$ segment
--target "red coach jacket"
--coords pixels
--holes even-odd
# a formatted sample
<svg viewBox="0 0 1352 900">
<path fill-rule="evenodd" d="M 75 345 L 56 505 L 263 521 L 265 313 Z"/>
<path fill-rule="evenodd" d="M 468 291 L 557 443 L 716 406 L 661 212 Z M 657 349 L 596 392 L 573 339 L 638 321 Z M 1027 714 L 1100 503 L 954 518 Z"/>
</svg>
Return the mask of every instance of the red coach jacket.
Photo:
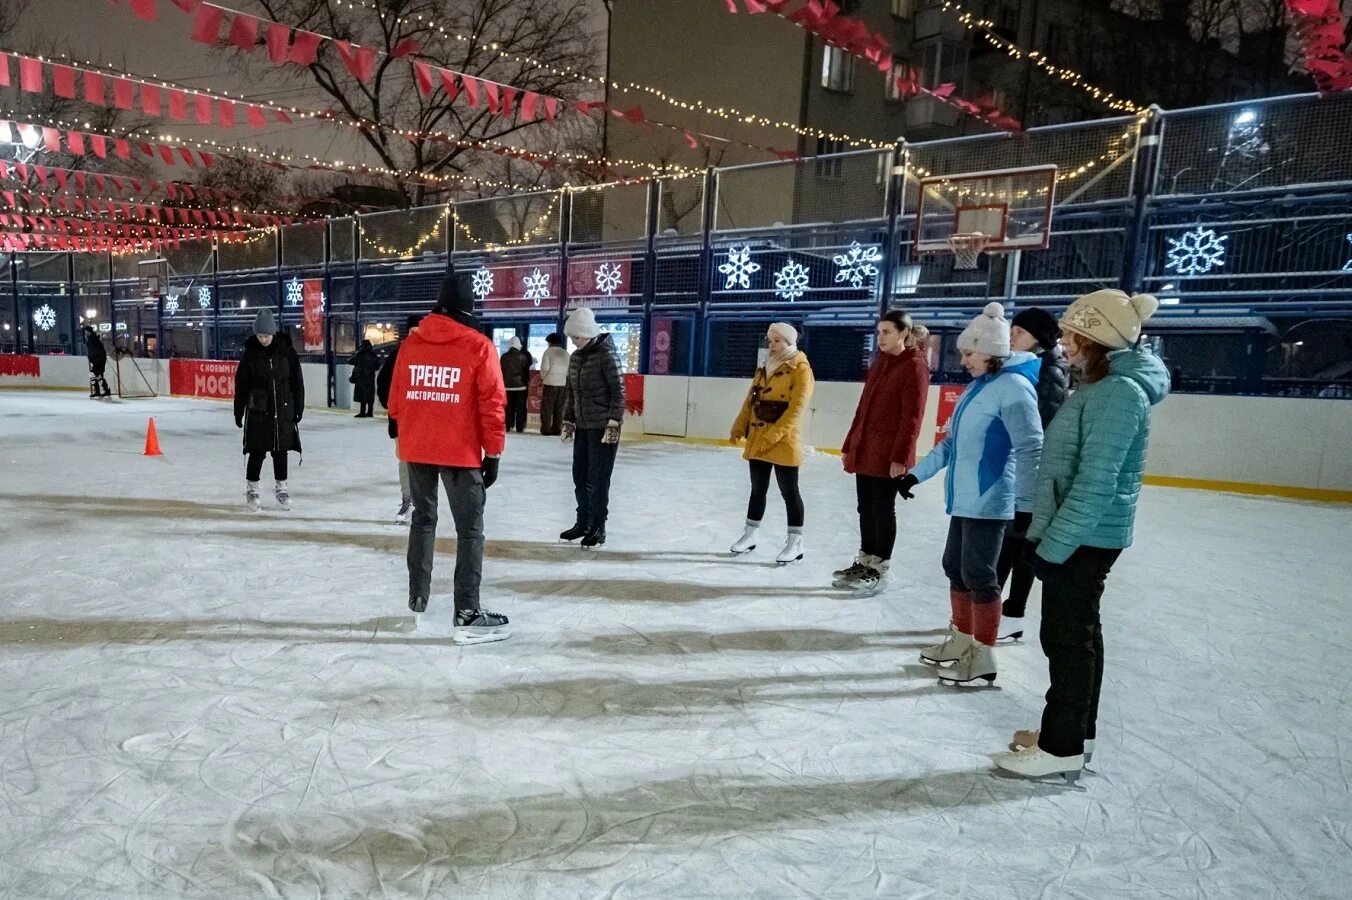
<svg viewBox="0 0 1352 900">
<path fill-rule="evenodd" d="M 880 351 L 868 373 L 854 419 L 842 448 L 845 472 L 888 479 L 890 464 L 898 463 L 910 468 L 916 465 L 916 448 L 928 396 L 929 370 L 924 351 L 911 347 L 895 357 Z"/>
<path fill-rule="evenodd" d="M 480 468 L 484 455 L 499 456 L 505 447 L 505 390 L 495 347 L 486 336 L 441 314 L 430 314 L 406 338 L 398 351 L 389 396 L 388 413 L 398 426 L 398 455 L 402 461 L 460 468 Z"/>
</svg>

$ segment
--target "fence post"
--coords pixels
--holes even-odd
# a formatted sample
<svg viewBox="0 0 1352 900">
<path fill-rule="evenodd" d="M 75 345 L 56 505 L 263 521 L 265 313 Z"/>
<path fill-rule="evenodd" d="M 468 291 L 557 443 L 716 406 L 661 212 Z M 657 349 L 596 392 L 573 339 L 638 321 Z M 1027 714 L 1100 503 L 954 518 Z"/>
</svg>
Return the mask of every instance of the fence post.
<svg viewBox="0 0 1352 900">
<path fill-rule="evenodd" d="M 706 168 L 703 190 L 704 203 L 702 211 L 701 236 L 701 247 L 699 265 L 699 283 L 693 338 L 695 356 L 691 375 L 707 375 L 708 313 L 712 290 L 713 252 L 712 236 L 716 218 L 718 176 L 715 167 Z"/>
<path fill-rule="evenodd" d="M 109 306 L 109 334 L 111 346 L 115 351 L 117 344 L 116 280 L 115 257 L 111 249 L 107 251 Z"/>
<path fill-rule="evenodd" d="M 284 319 L 285 311 L 284 305 L 285 289 L 283 278 L 283 250 L 282 246 L 283 234 L 280 226 L 276 226 L 274 230 L 275 240 L 275 252 L 276 298 L 278 321 L 282 327 L 286 328 Z"/>
<path fill-rule="evenodd" d="M 325 223 L 323 231 L 323 240 L 322 249 L 324 297 L 323 310 L 323 350 L 326 373 L 326 406 L 332 408 L 336 405 L 335 386 L 335 363 L 331 330 L 331 318 L 329 307 L 333 294 L 331 269 L 332 251 L 332 219 Z"/>
<path fill-rule="evenodd" d="M 222 359 L 222 348 L 220 318 L 222 300 L 219 273 L 219 238 L 214 238 L 211 254 L 211 267 L 213 310 L 213 345 L 212 358 L 218 360 Z"/>
<path fill-rule="evenodd" d="M 32 353 L 33 330 L 31 321 L 26 323 L 25 318 L 21 316 L 20 311 L 21 303 L 19 293 L 19 283 L 16 253 L 11 252 L 9 256 L 9 263 L 13 302 L 13 312 L 16 332 L 15 337 L 15 345 L 16 353 L 24 352 L 20 345 L 20 331 L 27 323 L 27 330 L 22 333 L 27 335 L 27 352 Z"/>
<path fill-rule="evenodd" d="M 361 218 L 360 213 L 353 213 L 353 310 L 354 344 L 359 347 L 361 307 L 360 274 Z"/>
<path fill-rule="evenodd" d="M 74 264 L 74 255 L 71 251 L 66 253 L 68 266 L 67 295 L 70 326 L 70 332 L 68 337 L 69 343 L 64 349 L 73 355 L 77 353 L 78 342 L 76 336 L 80 327 L 76 301 L 77 293 Z"/>
<path fill-rule="evenodd" d="M 895 286 L 895 273 L 899 262 L 900 252 L 898 243 L 900 210 L 905 186 L 905 166 L 909 152 L 904 137 L 890 150 L 890 160 L 886 206 L 886 243 L 883 255 L 884 266 L 879 304 L 879 317 L 887 312 L 891 304 Z"/>
<path fill-rule="evenodd" d="M 1127 294 L 1135 294 L 1141 287 L 1149 254 L 1149 241 L 1148 224 L 1150 209 L 1149 199 L 1154 189 L 1154 183 L 1165 122 L 1160 107 L 1152 104 L 1149 117 L 1143 126 L 1137 143 L 1131 190 L 1132 208 L 1123 255 L 1121 287 Z"/>
<path fill-rule="evenodd" d="M 560 259 L 561 271 L 559 285 L 559 308 L 556 320 L 556 329 L 562 331 L 568 310 L 569 299 L 569 244 L 571 240 L 571 231 L 573 204 L 572 192 L 566 188 L 561 188 L 560 205 L 561 214 L 560 229 Z"/>
<path fill-rule="evenodd" d="M 646 219 L 646 245 L 644 259 L 644 277 L 642 287 L 643 317 L 640 346 L 640 373 L 646 375 L 649 371 L 649 360 L 651 348 L 653 311 L 656 289 L 656 266 L 657 260 L 655 241 L 658 227 L 661 185 L 659 180 L 655 178 L 648 183 L 648 203 Z"/>
<path fill-rule="evenodd" d="M 456 226 L 455 203 L 447 201 L 445 209 L 447 233 L 446 238 L 446 277 L 451 277 L 454 273 L 454 263 L 453 256 L 456 238 Z"/>
</svg>

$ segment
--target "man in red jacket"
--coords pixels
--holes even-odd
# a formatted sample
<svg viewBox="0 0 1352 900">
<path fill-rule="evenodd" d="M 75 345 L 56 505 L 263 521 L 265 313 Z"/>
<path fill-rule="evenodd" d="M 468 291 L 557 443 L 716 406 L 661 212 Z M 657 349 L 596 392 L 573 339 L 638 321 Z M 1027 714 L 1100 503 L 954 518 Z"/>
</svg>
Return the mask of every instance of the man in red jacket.
<svg viewBox="0 0 1352 900">
<path fill-rule="evenodd" d="M 479 604 L 484 537 L 483 516 L 487 488 L 495 482 L 505 442 L 505 391 L 496 351 L 491 341 L 478 331 L 468 276 L 452 276 L 444 282 L 435 308 L 399 347 L 389 394 L 388 414 L 397 424 L 399 460 L 409 464 L 409 482 L 414 509 L 407 553 L 410 587 L 409 608 L 417 615 L 425 611 L 429 599 L 438 514 L 438 478 L 444 484 L 457 531 L 457 554 L 454 580 L 455 642 L 466 644 L 504 640 L 510 636 L 507 617 L 482 610 Z"/>
</svg>

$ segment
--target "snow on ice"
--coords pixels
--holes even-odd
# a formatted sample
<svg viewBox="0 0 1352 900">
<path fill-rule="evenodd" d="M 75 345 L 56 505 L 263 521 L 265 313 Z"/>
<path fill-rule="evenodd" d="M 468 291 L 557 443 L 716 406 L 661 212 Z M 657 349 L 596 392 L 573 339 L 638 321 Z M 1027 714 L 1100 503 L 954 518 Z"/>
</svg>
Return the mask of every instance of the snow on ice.
<svg viewBox="0 0 1352 900">
<path fill-rule="evenodd" d="M 96 403 L 74 395 L 0 392 L 0 528 L 7 562 L 0 629 L 0 895 L 8 897 L 873 897 L 1343 897 L 1352 872 L 1349 778 L 1352 508 L 1152 488 L 1142 498 L 1138 543 L 1118 563 L 1104 601 L 1108 664 L 1094 771 L 1072 788 L 994 779 L 988 761 L 1016 728 L 1036 727 L 1047 674 L 1037 643 L 999 648 L 999 686 L 986 691 L 940 687 L 915 654 L 941 632 L 949 607 L 938 560 L 946 525 L 937 481 L 904 506 L 892 585 L 875 599 L 832 592 L 829 574 L 855 551 L 853 487 L 833 456 L 809 456 L 803 474 L 808 517 L 806 562 L 781 570 L 771 563 L 783 515 L 773 495 L 761 550 L 734 561 L 725 552 L 744 519 L 745 465 L 732 450 L 632 440 L 621 448 L 607 548 L 592 556 L 554 539 L 573 520 L 568 450 L 553 439 L 513 435 L 488 512 L 485 606 L 513 617 L 511 641 L 462 649 L 436 633 L 405 631 L 405 529 L 391 524 L 398 500 L 394 453 L 382 423 L 311 411 L 304 422 L 305 465 L 291 467 L 292 512 L 243 509 L 243 459 L 226 405 L 173 399 Z M 431 620 L 448 619 L 454 541 L 445 511 Z M 155 414 L 164 458 L 139 456 L 147 415 Z"/>
</svg>

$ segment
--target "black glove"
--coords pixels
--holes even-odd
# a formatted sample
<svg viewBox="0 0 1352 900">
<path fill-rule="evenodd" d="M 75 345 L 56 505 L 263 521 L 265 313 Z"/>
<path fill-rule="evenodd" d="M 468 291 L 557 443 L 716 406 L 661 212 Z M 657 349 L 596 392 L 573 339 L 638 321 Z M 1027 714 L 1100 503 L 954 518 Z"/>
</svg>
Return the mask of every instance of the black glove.
<svg viewBox="0 0 1352 900">
<path fill-rule="evenodd" d="M 235 418 L 235 423 L 238 428 L 243 428 L 243 416 L 237 415 Z"/>
<path fill-rule="evenodd" d="M 914 498 L 912 491 L 919 483 L 918 479 L 913 475 L 908 473 L 898 480 L 898 491 L 901 497 L 908 500 Z"/>
<path fill-rule="evenodd" d="M 1017 537 L 1022 537 L 1026 536 L 1032 521 L 1032 512 L 1016 512 L 1013 521 L 1013 527 L 1012 534 Z"/>
<path fill-rule="evenodd" d="M 494 457 L 485 457 L 482 461 L 481 470 L 483 485 L 485 489 L 489 488 L 496 482 L 499 472 L 500 458 Z"/>
<path fill-rule="evenodd" d="M 398 435 L 398 431 L 397 420 L 391 418 L 387 420 L 387 430 L 388 436 L 392 439 L 397 439 Z"/>
</svg>

